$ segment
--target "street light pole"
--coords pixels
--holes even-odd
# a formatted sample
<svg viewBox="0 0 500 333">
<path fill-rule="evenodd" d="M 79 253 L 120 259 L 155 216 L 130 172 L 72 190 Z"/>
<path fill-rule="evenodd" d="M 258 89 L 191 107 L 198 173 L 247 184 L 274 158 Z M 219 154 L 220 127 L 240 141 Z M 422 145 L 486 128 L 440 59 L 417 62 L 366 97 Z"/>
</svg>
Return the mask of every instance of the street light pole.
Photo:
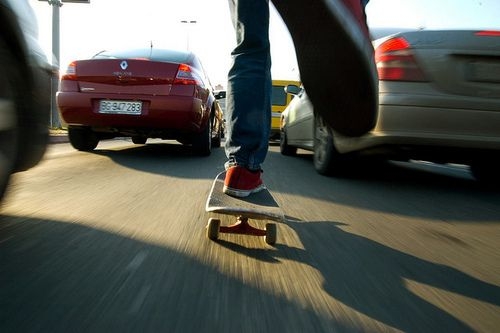
<svg viewBox="0 0 500 333">
<path fill-rule="evenodd" d="M 52 0 L 48 2 L 52 7 L 52 64 L 53 68 L 57 74 L 59 74 L 60 68 L 60 14 L 59 10 L 62 5 L 61 1 L 57 0 Z M 53 128 L 60 128 L 61 126 L 59 115 L 56 102 L 56 92 L 58 91 L 59 77 L 58 75 L 52 75 L 51 80 L 51 113 L 50 126 Z"/>
<path fill-rule="evenodd" d="M 59 74 L 60 66 L 60 8 L 63 4 L 63 2 L 84 3 L 89 4 L 91 0 L 38 0 L 41 1 L 46 1 L 52 8 L 52 65 L 53 71 Z M 50 127 L 55 128 L 60 128 L 61 126 L 56 101 L 56 92 L 58 91 L 59 79 L 59 75 L 52 75 L 51 81 L 51 104 L 50 123 Z"/>
<path fill-rule="evenodd" d="M 188 26 L 187 29 L 187 41 L 186 48 L 188 52 L 190 49 L 190 43 L 189 45 L 190 39 L 190 26 L 195 24 L 198 22 L 195 20 L 181 20 L 180 23 L 189 25 Z"/>
</svg>

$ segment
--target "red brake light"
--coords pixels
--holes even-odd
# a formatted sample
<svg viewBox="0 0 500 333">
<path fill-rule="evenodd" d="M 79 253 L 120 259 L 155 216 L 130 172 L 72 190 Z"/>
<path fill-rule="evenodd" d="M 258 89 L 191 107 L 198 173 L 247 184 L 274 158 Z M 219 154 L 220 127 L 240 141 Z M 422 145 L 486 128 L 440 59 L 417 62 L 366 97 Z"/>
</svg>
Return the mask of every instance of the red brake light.
<svg viewBox="0 0 500 333">
<path fill-rule="evenodd" d="M 378 46 L 375 52 L 375 61 L 377 65 L 379 80 L 410 81 L 427 81 L 423 73 L 419 68 L 417 63 L 414 58 L 411 50 L 411 46 L 405 38 L 401 37 L 396 37 L 387 40 Z"/>
<path fill-rule="evenodd" d="M 63 74 L 61 79 L 64 80 L 71 80 L 73 81 L 77 79 L 76 70 L 76 62 L 71 62 L 68 66 L 65 73 Z"/>
<path fill-rule="evenodd" d="M 201 85 L 201 81 L 196 73 L 189 65 L 185 64 L 180 64 L 174 82 L 174 84 L 185 85 Z"/>
<path fill-rule="evenodd" d="M 479 31 L 474 34 L 477 36 L 485 36 L 496 37 L 500 37 L 500 31 L 492 30 L 485 30 L 483 31 Z"/>
</svg>

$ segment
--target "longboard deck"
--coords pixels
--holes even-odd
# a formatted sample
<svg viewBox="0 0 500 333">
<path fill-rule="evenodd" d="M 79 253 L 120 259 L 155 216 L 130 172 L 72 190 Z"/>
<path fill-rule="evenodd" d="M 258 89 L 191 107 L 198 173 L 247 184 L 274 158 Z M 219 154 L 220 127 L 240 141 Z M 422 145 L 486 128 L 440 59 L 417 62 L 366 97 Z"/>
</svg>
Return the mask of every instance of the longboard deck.
<svg viewBox="0 0 500 333">
<path fill-rule="evenodd" d="M 254 193 L 245 198 L 236 198 L 223 193 L 223 189 L 226 172 L 218 174 L 214 181 L 206 203 L 206 211 L 211 212 L 245 217 L 250 219 L 282 221 L 284 220 L 284 215 L 281 209 L 269 191 L 265 189 L 257 193 Z"/>
</svg>

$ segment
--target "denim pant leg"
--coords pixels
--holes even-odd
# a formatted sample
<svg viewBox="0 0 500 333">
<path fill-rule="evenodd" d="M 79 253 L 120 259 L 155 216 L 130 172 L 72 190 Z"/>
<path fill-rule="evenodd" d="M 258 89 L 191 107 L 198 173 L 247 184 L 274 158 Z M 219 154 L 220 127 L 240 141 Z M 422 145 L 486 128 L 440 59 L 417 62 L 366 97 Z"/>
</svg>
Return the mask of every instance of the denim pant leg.
<svg viewBox="0 0 500 333">
<path fill-rule="evenodd" d="M 225 117 L 227 128 L 227 135 L 225 147 L 226 155 L 229 160 L 225 166 L 238 164 L 253 170 L 260 169 L 268 150 L 271 119 L 271 62 L 269 38 L 269 0 L 228 0 L 236 33 L 237 46 L 231 53 L 233 62 L 228 75 L 228 80 Z"/>
</svg>

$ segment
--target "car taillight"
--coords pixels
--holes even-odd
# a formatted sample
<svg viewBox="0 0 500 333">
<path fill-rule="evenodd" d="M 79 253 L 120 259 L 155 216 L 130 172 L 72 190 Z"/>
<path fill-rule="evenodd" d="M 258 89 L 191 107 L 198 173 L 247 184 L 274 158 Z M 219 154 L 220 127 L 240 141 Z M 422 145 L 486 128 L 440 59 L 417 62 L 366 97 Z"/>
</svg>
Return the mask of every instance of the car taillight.
<svg viewBox="0 0 500 333">
<path fill-rule="evenodd" d="M 174 81 L 174 84 L 186 85 L 200 85 L 201 81 L 199 77 L 195 72 L 189 65 L 185 64 L 180 64 Z"/>
<path fill-rule="evenodd" d="M 483 31 L 479 31 L 474 34 L 477 36 L 483 36 L 496 37 L 500 37 L 500 31 L 492 30 L 485 30 Z"/>
<path fill-rule="evenodd" d="M 76 70 L 76 62 L 71 62 L 68 66 L 65 73 L 63 74 L 61 79 L 64 80 L 73 80 L 73 81 L 77 79 Z"/>
<path fill-rule="evenodd" d="M 402 37 L 395 37 L 385 41 L 376 48 L 375 53 L 375 60 L 377 67 L 379 78 L 379 80 L 410 81 L 427 81 L 422 71 L 420 70 L 411 50 L 411 47 L 407 40 Z"/>
</svg>

